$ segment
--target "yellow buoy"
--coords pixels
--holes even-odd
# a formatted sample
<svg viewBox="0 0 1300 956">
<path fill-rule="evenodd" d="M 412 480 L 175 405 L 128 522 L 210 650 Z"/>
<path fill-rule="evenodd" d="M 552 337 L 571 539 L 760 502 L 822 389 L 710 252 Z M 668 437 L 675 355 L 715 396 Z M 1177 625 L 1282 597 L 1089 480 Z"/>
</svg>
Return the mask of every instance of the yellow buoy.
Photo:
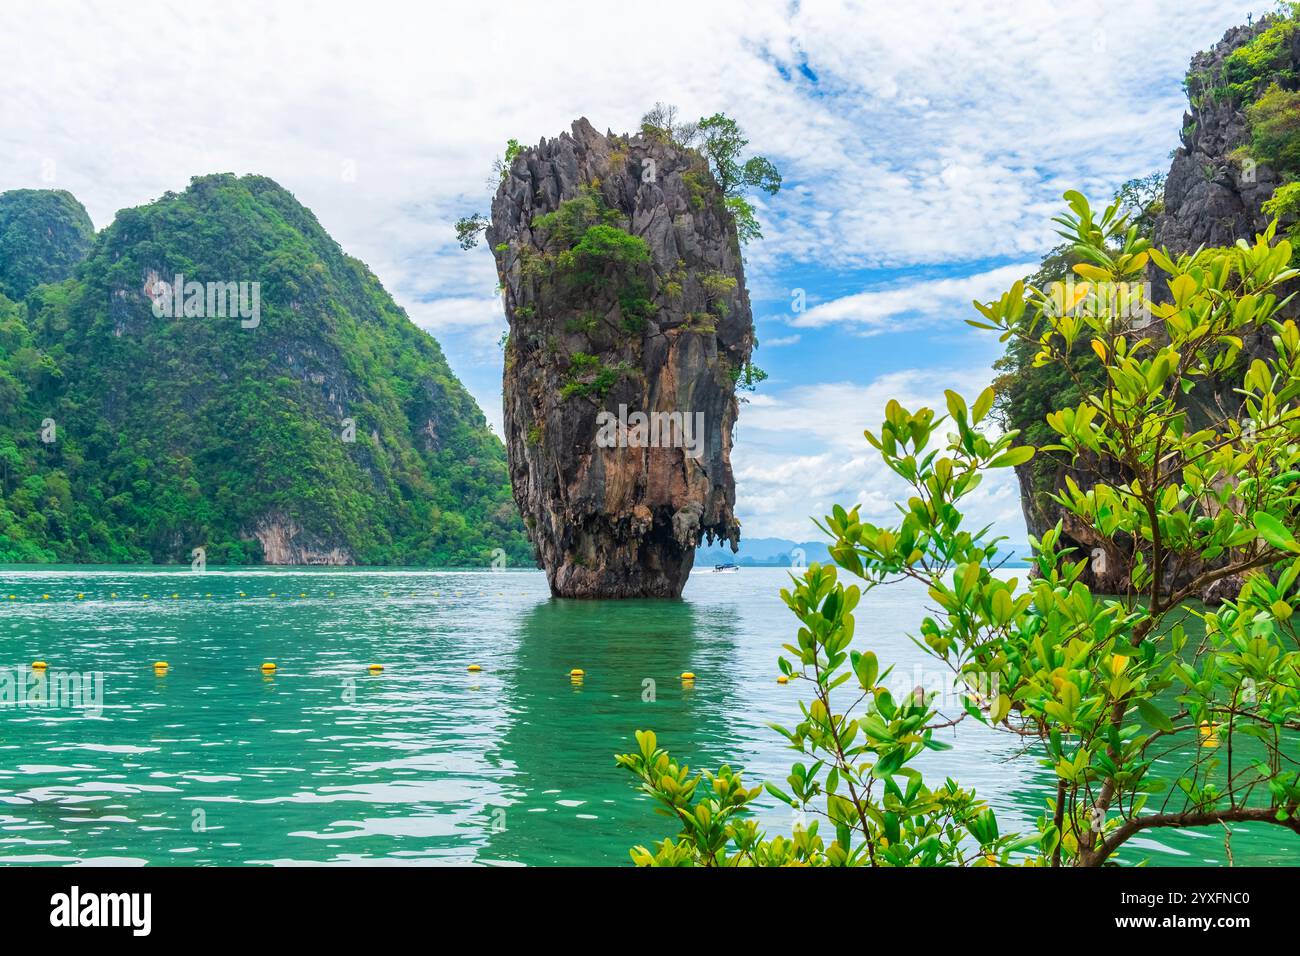
<svg viewBox="0 0 1300 956">
<path fill-rule="evenodd" d="M 683 672 L 681 675 L 681 680 L 686 681 L 695 681 L 695 675 L 691 672 Z"/>
<path fill-rule="evenodd" d="M 169 666 L 168 662 L 164 661 L 154 661 L 153 668 L 156 673 L 161 673 L 166 672 Z"/>
<path fill-rule="evenodd" d="M 335 596 L 335 593 L 331 591 L 328 596 L 331 597 L 331 598 Z"/>
<path fill-rule="evenodd" d="M 84 593 L 78 593 L 77 595 L 77 599 L 79 600 L 83 600 L 84 598 Z"/>
<path fill-rule="evenodd" d="M 174 593 L 171 595 L 172 599 L 178 599 L 178 593 Z"/>
<path fill-rule="evenodd" d="M 299 594 L 299 598 L 304 598 L 306 597 L 305 592 Z"/>
<path fill-rule="evenodd" d="M 246 596 L 245 592 L 241 592 L 243 591 L 239 592 L 239 596 L 242 597 Z"/>
<path fill-rule="evenodd" d="M 8 597 L 9 600 L 15 600 L 16 596 L 11 594 Z"/>
<path fill-rule="evenodd" d="M 788 684 L 788 677 L 784 675 L 777 676 L 777 684 Z"/>
<path fill-rule="evenodd" d="M 42 597 L 43 600 L 49 600 L 50 598 L 51 597 L 47 594 L 43 594 Z"/>
<path fill-rule="evenodd" d="M 33 670 L 43 671 L 47 669 L 47 662 L 40 660 L 38 660 L 33 662 L 31 666 Z"/>
<path fill-rule="evenodd" d="M 117 597 L 117 593 L 113 591 L 110 595 L 111 599 L 116 599 Z"/>
<path fill-rule="evenodd" d="M 480 672 L 482 669 L 480 665 L 476 664 L 470 664 L 467 669 L 470 672 Z"/>
<path fill-rule="evenodd" d="M 368 670 L 372 673 L 378 673 L 383 671 L 383 665 L 377 664 L 370 664 Z"/>
<path fill-rule="evenodd" d="M 570 677 L 580 678 L 585 676 L 585 672 L 581 669 L 575 668 L 570 671 Z"/>
<path fill-rule="evenodd" d="M 273 672 L 277 669 L 277 664 L 270 662 L 266 662 L 261 665 L 261 670 L 268 673 Z"/>
<path fill-rule="evenodd" d="M 146 593 L 142 595 L 142 599 L 148 599 L 149 597 L 148 593 Z"/>
</svg>

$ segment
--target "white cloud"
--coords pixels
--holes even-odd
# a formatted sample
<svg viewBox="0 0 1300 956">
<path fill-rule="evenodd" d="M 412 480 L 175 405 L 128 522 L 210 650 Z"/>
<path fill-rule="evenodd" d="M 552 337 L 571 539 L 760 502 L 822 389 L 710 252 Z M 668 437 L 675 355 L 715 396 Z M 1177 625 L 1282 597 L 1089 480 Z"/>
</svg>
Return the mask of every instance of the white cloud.
<svg viewBox="0 0 1300 956">
<path fill-rule="evenodd" d="M 971 399 L 988 384 L 989 372 L 976 370 L 908 369 L 884 375 L 866 384 L 842 382 L 797 386 L 750 403 L 741 410 L 733 459 L 737 483 L 737 511 L 746 533 L 785 537 L 802 542 L 818 535 L 811 519 L 821 519 L 837 503 L 848 507 L 859 503 L 865 518 L 885 525 L 897 522 L 895 502 L 907 499 L 907 485 L 889 470 L 863 436 L 864 428 L 878 432 L 886 403 L 893 397 L 911 411 L 927 406 L 943 411 L 943 390 L 950 387 Z M 992 523 L 996 532 L 1022 542 L 1024 529 L 1016 478 L 1010 468 L 992 471 L 966 502 L 970 531 Z"/>
<path fill-rule="evenodd" d="M 797 334 L 787 336 L 783 336 L 762 340 L 763 347 L 770 348 L 788 346 L 796 344 L 801 340 L 801 336 Z"/>
<path fill-rule="evenodd" d="M 506 328 L 506 320 L 500 299 L 462 296 L 445 298 L 417 303 L 408 310 L 408 314 L 417 325 L 435 333 L 451 329 L 498 330 Z"/>
<path fill-rule="evenodd" d="M 476 296 L 494 285 L 488 254 L 455 249 L 450 224 L 467 209 L 486 207 L 486 171 L 508 136 L 529 143 L 560 133 L 579 114 L 619 131 L 632 128 L 653 100 L 676 101 L 687 115 L 724 110 L 742 119 L 754 149 L 773 156 L 786 173 L 787 189 L 759 204 L 768 239 L 750 250 L 751 269 L 759 279 L 781 261 L 805 261 L 842 269 L 1027 255 L 1051 244 L 1048 216 L 1067 184 L 1104 194 L 1121 180 L 1161 167 L 1180 127 L 1183 101 L 1177 85 L 1189 57 L 1245 15 L 1214 0 L 1078 4 L 1066 15 L 1049 0 L 1018 3 L 1013 17 L 996 1 L 947 0 L 933 4 L 806 2 L 801 4 L 662 0 L 654 17 L 710 38 L 707 58 L 695 44 L 644 42 L 644 8 L 615 5 L 594 19 L 585 4 L 554 2 L 540 18 L 529 1 L 459 6 L 332 2 L 306 6 L 143 2 L 121 7 L 64 0 L 8 2 L 0 37 L 0 94 L 7 106 L 0 141 L 4 188 L 51 184 L 73 189 L 101 226 L 119 209 L 183 187 L 194 174 L 225 170 L 267 173 L 300 196 L 348 250 L 366 260 L 405 303 L 424 292 Z M 801 63 L 818 75 L 815 85 L 798 72 Z"/>
<path fill-rule="evenodd" d="M 1018 280 L 1037 270 L 1038 262 L 1023 262 L 968 276 L 917 281 L 885 289 L 871 290 L 835 299 L 794 315 L 788 322 L 797 327 L 818 327 L 838 323 L 848 324 L 865 336 L 899 330 L 897 319 L 906 316 L 912 317 L 905 329 L 910 331 L 922 324 L 951 320 L 954 315 L 972 316 L 972 300 L 986 301 L 1000 295 Z"/>
</svg>

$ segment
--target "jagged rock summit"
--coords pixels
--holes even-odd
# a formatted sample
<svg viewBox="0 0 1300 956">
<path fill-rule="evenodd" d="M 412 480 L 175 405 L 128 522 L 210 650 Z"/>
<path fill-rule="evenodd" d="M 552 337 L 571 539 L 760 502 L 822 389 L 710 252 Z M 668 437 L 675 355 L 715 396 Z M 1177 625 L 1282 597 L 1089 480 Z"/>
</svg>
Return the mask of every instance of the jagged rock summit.
<svg viewBox="0 0 1300 956">
<path fill-rule="evenodd" d="M 735 384 L 748 368 L 755 335 L 735 223 L 704 156 L 650 127 L 633 136 L 601 135 L 584 117 L 569 132 L 519 153 L 508 166 L 494 198 L 487 237 L 496 258 L 510 327 L 504 371 L 504 426 L 513 492 L 554 594 L 567 597 L 679 597 L 701 540 L 739 542 L 730 454 L 738 407 Z"/>
</svg>

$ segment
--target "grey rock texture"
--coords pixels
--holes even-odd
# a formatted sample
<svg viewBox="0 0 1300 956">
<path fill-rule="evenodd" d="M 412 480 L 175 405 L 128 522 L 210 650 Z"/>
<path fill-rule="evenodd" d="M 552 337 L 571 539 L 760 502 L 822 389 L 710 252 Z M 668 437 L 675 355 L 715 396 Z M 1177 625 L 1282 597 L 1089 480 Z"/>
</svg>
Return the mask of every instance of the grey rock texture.
<svg viewBox="0 0 1300 956">
<path fill-rule="evenodd" d="M 755 339 L 735 225 L 703 156 L 654 135 L 603 135 L 581 118 L 570 131 L 522 152 L 510 165 L 494 198 L 487 240 L 494 251 L 510 327 L 504 371 L 504 427 L 513 492 L 554 594 L 566 597 L 679 597 L 701 540 L 739 542 L 730 454 L 738 407 L 734 375 L 748 363 Z M 651 448 L 635 430 L 626 442 L 601 441 L 602 411 L 618 417 L 621 405 L 627 417 L 637 413 L 680 414 L 685 423 L 704 426 L 692 449 L 681 432 Z M 574 234 L 592 223 L 618 228 L 644 241 L 649 260 L 627 264 L 574 253 Z M 587 216 L 576 231 L 538 225 L 538 218 L 557 211 Z"/>
<path fill-rule="evenodd" d="M 1252 25 L 1231 28 L 1217 45 L 1193 57 L 1189 71 L 1189 92 L 1198 104 L 1185 114 L 1181 146 L 1175 152 L 1165 186 L 1165 209 L 1155 225 L 1154 243 L 1179 253 L 1193 251 L 1200 246 L 1230 246 L 1239 238 L 1251 239 L 1268 224 L 1260 209 L 1279 183 L 1278 175 L 1266 166 L 1249 163 L 1237 152 L 1251 141 L 1243 105 L 1230 99 L 1216 100 L 1201 89 L 1198 77 L 1217 75 L 1226 56 L 1269 26 L 1267 20 Z"/>
</svg>

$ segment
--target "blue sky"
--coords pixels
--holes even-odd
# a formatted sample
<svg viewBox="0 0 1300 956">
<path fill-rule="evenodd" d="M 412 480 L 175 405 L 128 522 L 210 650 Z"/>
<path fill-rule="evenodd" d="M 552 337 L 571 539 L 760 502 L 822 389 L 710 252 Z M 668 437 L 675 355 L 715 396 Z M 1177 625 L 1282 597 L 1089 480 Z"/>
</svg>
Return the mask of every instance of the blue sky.
<svg viewBox="0 0 1300 956">
<path fill-rule="evenodd" d="M 734 1 L 603 5 L 595 16 L 587 3 L 402 4 L 139 3 L 117 9 L 52 0 L 5 3 L 0 31 L 0 188 L 69 188 L 101 228 L 117 211 L 184 187 L 192 175 L 228 171 L 270 175 L 310 207 L 345 250 L 367 262 L 414 321 L 433 333 L 499 433 L 502 313 L 489 251 L 457 249 L 450 224 L 461 214 L 488 206 L 488 168 L 509 136 L 527 143 L 562 132 L 578 115 L 618 132 L 636 129 L 641 113 L 657 100 L 675 103 L 687 117 L 724 111 L 742 122 L 754 151 L 773 158 L 786 178 L 782 192 L 759 203 L 765 238 L 747 249 L 747 275 L 761 347 L 754 357 L 772 376 L 740 414 L 734 455 L 738 512 L 746 534 L 807 539 L 816 535 L 808 519 L 840 501 L 887 520 L 896 491 L 860 435 L 878 423 L 885 400 L 934 404 L 948 386 L 971 396 L 989 382 L 997 341 L 965 325 L 970 299 L 996 296 L 1054 244 L 1049 221 L 1065 188 L 1106 199 L 1126 179 L 1166 170 L 1187 108 L 1180 84 L 1190 56 L 1268 5 L 1196 0 L 1117 2 L 758 3 Z M 983 486 L 971 511 L 1017 541 L 1025 535 L 1010 475 Z M 794 289 L 805 290 L 807 311 L 790 310 Z"/>
</svg>

